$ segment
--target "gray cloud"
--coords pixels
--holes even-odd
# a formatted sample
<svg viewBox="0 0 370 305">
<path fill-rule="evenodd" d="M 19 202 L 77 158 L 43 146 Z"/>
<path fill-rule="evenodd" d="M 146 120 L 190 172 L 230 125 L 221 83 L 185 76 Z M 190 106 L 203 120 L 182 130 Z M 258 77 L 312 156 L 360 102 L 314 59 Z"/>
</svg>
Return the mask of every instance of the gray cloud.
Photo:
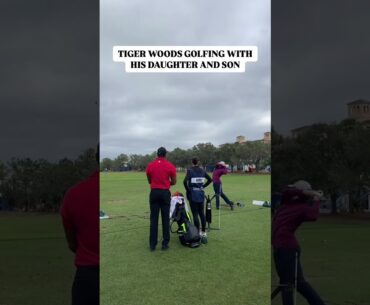
<svg viewBox="0 0 370 305">
<path fill-rule="evenodd" d="M 250 139 L 260 139 L 270 127 L 270 1 L 231 1 L 227 3 L 216 3 L 212 1 L 191 1 L 181 2 L 153 1 L 150 6 L 142 0 L 134 2 L 111 1 L 102 3 L 100 12 L 101 16 L 101 104 L 100 108 L 101 156 L 115 157 L 120 153 L 152 153 L 158 146 L 163 145 L 170 149 L 177 147 L 189 148 L 200 142 L 211 142 L 216 145 L 234 141 L 236 136 L 241 134 Z M 245 74 L 128 74 L 124 72 L 124 64 L 112 62 L 112 49 L 113 45 L 257 45 L 259 49 L 259 62 L 247 64 Z"/>
<path fill-rule="evenodd" d="M 0 12 L 2 45 L 0 61 L 1 71 L 1 106 L 0 135 L 2 143 L 0 158 L 6 160 L 12 157 L 46 158 L 52 160 L 57 160 L 64 157 L 75 157 L 88 147 L 95 147 L 99 139 L 99 107 L 96 103 L 99 97 L 98 62 L 98 5 L 85 0 L 76 2 L 70 1 L 39 1 L 6 1 L 2 4 Z"/>
<path fill-rule="evenodd" d="M 273 14 L 272 23 L 273 32 L 272 41 L 272 123 L 277 130 L 288 134 L 290 129 L 317 122 L 328 122 L 339 121 L 347 117 L 346 103 L 359 98 L 370 99 L 370 88 L 368 84 L 368 76 L 370 69 L 370 62 L 367 57 L 370 52 L 370 41 L 368 33 L 370 22 L 368 15 L 370 8 L 370 1 L 311 1 L 306 3 L 283 0 L 275 3 L 272 10 Z"/>
</svg>

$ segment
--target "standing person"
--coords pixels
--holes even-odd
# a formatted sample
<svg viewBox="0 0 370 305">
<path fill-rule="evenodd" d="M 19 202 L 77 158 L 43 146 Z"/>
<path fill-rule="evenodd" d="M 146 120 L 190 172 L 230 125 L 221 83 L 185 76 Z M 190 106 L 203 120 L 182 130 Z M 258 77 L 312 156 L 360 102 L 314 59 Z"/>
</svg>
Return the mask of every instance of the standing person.
<svg viewBox="0 0 370 305">
<path fill-rule="evenodd" d="M 170 186 L 176 184 L 176 167 L 166 159 L 166 155 L 167 151 L 164 147 L 160 147 L 157 151 L 157 157 L 155 160 L 148 164 L 146 171 L 147 178 L 151 188 L 149 201 L 150 203 L 150 231 L 149 242 L 150 250 L 154 251 L 157 245 L 158 233 L 158 224 L 159 212 L 161 211 L 163 237 L 162 244 L 162 250 L 166 250 L 169 248 L 170 234 L 170 223 L 169 218 L 171 197 Z"/>
<path fill-rule="evenodd" d="M 194 157 L 191 162 L 192 163 L 192 167 L 188 169 L 185 177 L 183 183 L 186 190 L 188 200 L 190 201 L 190 205 L 193 216 L 195 226 L 200 230 L 199 217 L 201 221 L 201 236 L 206 238 L 206 221 L 204 213 L 204 201 L 205 197 L 203 189 L 207 187 L 212 181 L 211 177 L 208 175 L 204 169 L 200 167 L 200 163 L 198 158 Z"/>
<path fill-rule="evenodd" d="M 97 169 L 89 178 L 77 184 L 69 189 L 64 197 L 60 212 L 61 214 L 65 233 L 69 248 L 75 255 L 75 260 L 76 271 L 72 289 L 72 305 L 99 305 L 99 173 Z"/>
<path fill-rule="evenodd" d="M 221 161 L 217 163 L 212 175 L 213 185 L 216 197 L 216 209 L 220 209 L 220 195 L 226 203 L 226 204 L 230 206 L 231 210 L 235 209 L 234 208 L 234 203 L 228 199 L 228 198 L 224 193 L 222 189 L 222 185 L 221 178 L 222 175 L 226 175 L 228 173 L 226 165 L 224 161 Z"/>
<path fill-rule="evenodd" d="M 311 185 L 305 181 L 301 180 L 296 182 L 282 191 L 280 206 L 275 213 L 272 224 L 272 242 L 274 253 L 274 258 L 276 269 L 280 279 L 280 288 L 282 295 L 283 305 L 294 305 L 294 287 L 307 300 L 310 305 L 325 305 L 323 301 L 317 293 L 304 278 L 300 260 L 301 249 L 294 233 L 304 221 L 316 221 L 319 215 L 319 210 L 320 198 L 323 192 L 312 190 Z"/>
</svg>

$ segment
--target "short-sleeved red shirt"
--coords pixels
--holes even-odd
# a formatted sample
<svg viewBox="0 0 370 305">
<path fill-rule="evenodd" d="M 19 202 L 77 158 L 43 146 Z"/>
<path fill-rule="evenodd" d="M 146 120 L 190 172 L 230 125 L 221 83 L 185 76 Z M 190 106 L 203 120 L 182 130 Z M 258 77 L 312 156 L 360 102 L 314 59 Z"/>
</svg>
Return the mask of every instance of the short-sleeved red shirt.
<svg viewBox="0 0 370 305">
<path fill-rule="evenodd" d="M 175 166 L 164 157 L 159 157 L 155 159 L 155 160 L 148 164 L 146 171 L 147 176 L 149 177 L 151 182 L 150 185 L 151 189 L 170 189 L 170 177 L 175 179 L 176 175 L 176 170 Z"/>
<path fill-rule="evenodd" d="M 75 265 L 79 267 L 82 266 L 99 266 L 99 172 L 97 171 L 87 179 L 70 188 L 67 192 L 64 198 L 61 209 L 61 214 L 64 227 L 75 232 L 77 239 L 77 249 L 75 257 Z"/>
</svg>

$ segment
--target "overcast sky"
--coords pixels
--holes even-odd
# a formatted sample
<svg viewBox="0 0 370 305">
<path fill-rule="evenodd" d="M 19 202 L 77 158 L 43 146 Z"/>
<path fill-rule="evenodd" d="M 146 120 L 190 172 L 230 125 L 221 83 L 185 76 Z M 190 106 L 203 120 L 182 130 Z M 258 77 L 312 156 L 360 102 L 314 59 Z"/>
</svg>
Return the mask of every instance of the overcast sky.
<svg viewBox="0 0 370 305">
<path fill-rule="evenodd" d="M 130 154 L 135 153 L 142 154 L 154 152 L 161 145 L 171 150 L 177 147 L 186 149 L 201 142 L 210 142 L 216 145 L 235 141 L 236 136 L 243 135 L 250 139 L 261 139 L 264 132 L 270 129 L 270 1 L 264 0 L 240 0 L 224 2 L 218 1 L 169 1 L 159 0 L 150 2 L 142 0 L 134 1 L 101 1 L 100 12 L 100 87 L 101 92 L 100 109 L 100 123 L 101 157 L 113 158 L 122 153 Z M 112 62 L 112 49 L 114 45 L 257 45 L 259 50 L 259 60 L 255 63 L 247 63 L 246 73 L 224 74 L 175 74 L 127 74 L 124 70 L 124 64 Z"/>
<path fill-rule="evenodd" d="M 291 129 L 318 122 L 330 122 L 339 121 L 347 117 L 347 103 L 360 98 L 370 100 L 370 88 L 369 84 L 370 66 L 370 37 L 369 33 L 370 23 L 370 1 L 366 0 L 349 1 L 345 0 L 311 1 L 296 1 L 282 0 L 273 2 L 272 15 L 272 124 L 278 131 L 289 134 Z"/>
<path fill-rule="evenodd" d="M 0 35 L 1 39 L 0 74 L 0 137 L 1 141 L 0 160 L 8 160 L 13 157 L 45 158 L 54 161 L 64 157 L 74 158 L 88 148 L 96 146 L 99 140 L 99 106 L 97 102 L 99 98 L 99 75 L 98 50 L 99 18 L 98 3 L 86 0 L 76 1 L 51 1 L 37 0 L 33 1 L 22 0 L 18 1 L 2 1 L 0 8 Z"/>
</svg>

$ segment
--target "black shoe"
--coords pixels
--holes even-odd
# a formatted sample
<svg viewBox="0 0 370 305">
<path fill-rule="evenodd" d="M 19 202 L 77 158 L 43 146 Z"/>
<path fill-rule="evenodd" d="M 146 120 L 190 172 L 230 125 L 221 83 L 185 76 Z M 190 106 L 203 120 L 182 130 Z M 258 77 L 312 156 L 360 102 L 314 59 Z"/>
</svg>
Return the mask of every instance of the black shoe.
<svg viewBox="0 0 370 305">
<path fill-rule="evenodd" d="M 156 248 L 154 247 L 150 247 L 150 252 L 154 252 Z"/>
<path fill-rule="evenodd" d="M 165 251 L 169 249 L 169 246 L 167 245 L 162 245 L 162 246 L 161 250 L 164 251 Z"/>
<path fill-rule="evenodd" d="M 234 203 L 232 202 L 230 202 L 230 206 L 231 210 L 234 210 Z"/>
</svg>

